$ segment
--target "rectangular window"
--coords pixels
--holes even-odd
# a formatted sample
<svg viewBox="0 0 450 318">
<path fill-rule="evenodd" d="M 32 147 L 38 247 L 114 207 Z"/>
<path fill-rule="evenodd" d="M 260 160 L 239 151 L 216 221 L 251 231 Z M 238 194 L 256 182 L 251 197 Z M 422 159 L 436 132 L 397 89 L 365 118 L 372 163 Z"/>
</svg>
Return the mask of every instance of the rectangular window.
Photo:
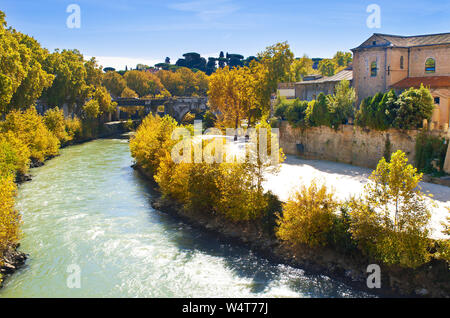
<svg viewBox="0 0 450 318">
<path fill-rule="evenodd" d="M 376 77 L 377 75 L 377 62 L 373 62 L 372 61 L 370 70 L 371 76 L 372 77 Z"/>
<path fill-rule="evenodd" d="M 438 105 L 440 104 L 440 97 L 435 97 L 434 99 L 434 103 Z"/>
</svg>

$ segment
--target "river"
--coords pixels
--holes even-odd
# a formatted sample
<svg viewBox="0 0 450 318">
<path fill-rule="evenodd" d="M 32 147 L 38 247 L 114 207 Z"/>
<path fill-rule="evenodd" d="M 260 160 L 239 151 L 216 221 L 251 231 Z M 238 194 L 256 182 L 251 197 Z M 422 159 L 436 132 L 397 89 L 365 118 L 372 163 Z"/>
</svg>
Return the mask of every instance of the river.
<svg viewBox="0 0 450 318">
<path fill-rule="evenodd" d="M 321 275 L 308 275 L 303 270 L 269 262 L 243 247 L 221 242 L 215 237 L 183 223 L 173 217 L 152 208 L 150 203 L 153 193 L 149 184 L 130 167 L 132 161 L 126 140 L 114 139 L 103 139 L 62 149 L 61 155 L 47 162 L 44 166 L 32 170 L 33 180 L 19 186 L 17 205 L 23 216 L 23 233 L 21 250 L 29 254 L 26 266 L 6 279 L 4 286 L 0 291 L 0 297 L 363 297 L 368 295 Z M 80 270 L 81 288 L 69 288 L 67 282 L 71 265 L 76 265 Z"/>
</svg>

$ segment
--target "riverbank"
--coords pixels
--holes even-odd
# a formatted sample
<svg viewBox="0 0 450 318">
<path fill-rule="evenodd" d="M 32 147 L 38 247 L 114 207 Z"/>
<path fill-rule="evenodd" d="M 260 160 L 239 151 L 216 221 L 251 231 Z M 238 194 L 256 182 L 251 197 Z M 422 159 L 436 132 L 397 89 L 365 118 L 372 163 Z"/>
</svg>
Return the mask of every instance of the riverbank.
<svg viewBox="0 0 450 318">
<path fill-rule="evenodd" d="M 225 240 L 244 245 L 258 253 L 265 258 L 273 262 L 280 263 L 305 270 L 309 273 L 325 275 L 362 291 L 384 297 L 450 297 L 450 285 L 448 281 L 448 265 L 443 261 L 435 260 L 416 269 L 410 269 L 397 266 L 388 266 L 381 264 L 381 289 L 368 289 L 366 280 L 368 276 L 367 269 L 368 264 L 378 264 L 359 253 L 354 253 L 347 255 L 330 248 L 317 248 L 313 249 L 306 247 L 293 250 L 283 244 L 271 233 L 266 230 L 263 225 L 257 222 L 232 222 L 220 216 L 209 213 L 193 213 L 184 209 L 179 205 L 160 196 L 152 201 L 152 206 L 156 209 L 168 213 L 181 219 L 191 225 L 213 233 Z M 134 165 L 135 169 L 158 189 L 151 176 L 138 166 Z"/>
</svg>

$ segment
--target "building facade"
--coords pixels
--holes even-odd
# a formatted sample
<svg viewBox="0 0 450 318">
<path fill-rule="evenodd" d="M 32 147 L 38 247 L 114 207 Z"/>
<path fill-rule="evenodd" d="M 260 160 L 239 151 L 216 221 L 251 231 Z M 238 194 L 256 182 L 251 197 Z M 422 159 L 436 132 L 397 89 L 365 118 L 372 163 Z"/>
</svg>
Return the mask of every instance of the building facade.
<svg viewBox="0 0 450 318">
<path fill-rule="evenodd" d="M 306 76 L 302 82 L 292 83 L 278 83 L 278 95 L 288 98 L 298 98 L 302 100 L 310 101 L 316 99 L 319 94 L 322 93 L 329 95 L 334 94 L 336 85 L 343 80 L 348 80 L 352 86 L 353 73 L 350 67 L 330 77 L 324 77 L 320 75 L 312 75 Z"/>
<path fill-rule="evenodd" d="M 305 77 L 304 81 L 295 83 L 295 96 L 301 100 L 310 101 L 316 99 L 319 94 L 323 93 L 326 95 L 331 95 L 335 93 L 335 86 L 343 80 L 348 80 L 352 86 L 353 73 L 350 67 L 332 76 L 328 77 L 313 77 L 309 78 Z"/>
<path fill-rule="evenodd" d="M 432 121 L 433 126 L 437 128 L 447 130 L 449 126 L 450 116 L 450 33 L 416 36 L 400 36 L 380 34 L 374 34 L 357 48 L 352 49 L 353 55 L 353 82 L 359 103 L 365 98 L 374 95 L 379 92 L 385 92 L 393 88 L 398 92 L 411 87 L 419 88 L 421 84 L 429 88 L 437 106 L 433 114 Z"/>
</svg>

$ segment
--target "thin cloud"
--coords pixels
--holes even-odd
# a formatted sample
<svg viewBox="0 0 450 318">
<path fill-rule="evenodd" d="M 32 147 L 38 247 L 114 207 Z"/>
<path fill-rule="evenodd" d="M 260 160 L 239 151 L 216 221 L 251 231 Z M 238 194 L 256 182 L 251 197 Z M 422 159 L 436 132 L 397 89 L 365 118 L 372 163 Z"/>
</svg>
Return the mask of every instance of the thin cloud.
<svg viewBox="0 0 450 318">
<path fill-rule="evenodd" d="M 212 1 L 200 0 L 195 1 L 181 2 L 170 4 L 168 7 L 171 9 L 179 11 L 196 13 L 195 14 L 203 20 L 208 21 L 223 17 L 238 11 L 241 8 L 229 0 L 218 0 Z"/>
</svg>

